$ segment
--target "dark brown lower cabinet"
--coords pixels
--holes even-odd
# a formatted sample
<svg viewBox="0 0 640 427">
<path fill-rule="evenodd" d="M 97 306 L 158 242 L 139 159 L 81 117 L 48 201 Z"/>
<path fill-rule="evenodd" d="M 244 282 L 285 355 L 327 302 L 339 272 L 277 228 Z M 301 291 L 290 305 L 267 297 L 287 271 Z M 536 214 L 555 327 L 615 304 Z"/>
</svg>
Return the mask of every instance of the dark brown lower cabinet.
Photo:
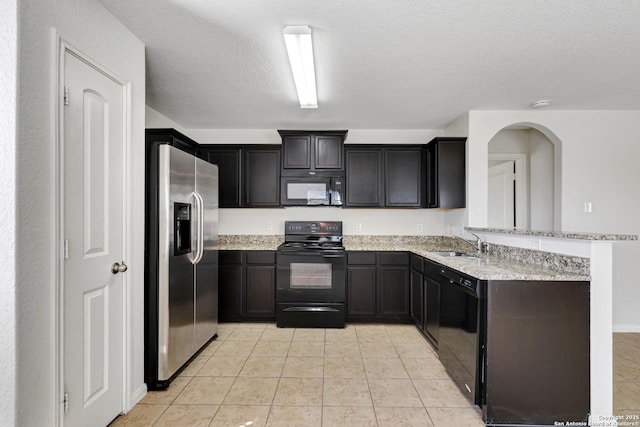
<svg viewBox="0 0 640 427">
<path fill-rule="evenodd" d="M 354 251 L 347 253 L 347 321 L 357 322 L 408 323 L 411 321 L 409 310 L 410 302 L 409 255 L 407 252 L 360 252 Z"/>
<path fill-rule="evenodd" d="M 276 270 L 276 266 L 260 265 L 247 265 L 246 270 L 246 315 L 275 315 L 275 299 L 276 283 L 275 278 Z"/>
<path fill-rule="evenodd" d="M 410 292 L 409 287 L 409 270 L 408 266 L 389 267 L 384 266 L 380 268 L 380 305 L 379 316 L 384 317 L 407 319 L 409 316 Z"/>
<path fill-rule="evenodd" d="M 228 321 L 240 320 L 243 310 L 242 275 L 243 269 L 241 265 L 219 265 L 219 319 L 230 320 Z"/>
<path fill-rule="evenodd" d="M 358 316 L 376 317 L 376 298 L 377 270 L 376 266 L 347 266 L 347 318 L 354 318 Z"/>
<path fill-rule="evenodd" d="M 438 344 L 439 326 L 440 302 L 439 264 L 411 253 L 410 303 L 411 317 L 418 328 L 436 348 Z"/>
<path fill-rule="evenodd" d="M 419 328 L 422 328 L 424 323 L 423 313 L 424 297 L 424 282 L 423 275 L 418 271 L 412 269 L 410 281 L 411 285 L 411 292 L 410 296 L 411 300 L 411 317 Z"/>
<path fill-rule="evenodd" d="M 275 251 L 220 251 L 219 256 L 220 263 L 219 268 L 219 320 L 223 322 L 228 321 L 275 320 L 275 302 L 276 278 Z"/>
<path fill-rule="evenodd" d="M 219 284 L 218 288 L 219 310 L 219 320 L 226 321 L 240 321 L 243 311 L 243 280 L 242 251 L 219 251 Z"/>
</svg>

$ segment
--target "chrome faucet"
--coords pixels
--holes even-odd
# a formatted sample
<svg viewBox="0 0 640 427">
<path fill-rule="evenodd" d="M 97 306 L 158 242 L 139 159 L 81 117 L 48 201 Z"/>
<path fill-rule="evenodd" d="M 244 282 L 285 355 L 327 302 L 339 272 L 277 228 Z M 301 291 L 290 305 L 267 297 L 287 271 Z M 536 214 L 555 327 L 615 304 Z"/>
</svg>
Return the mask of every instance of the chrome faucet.
<svg viewBox="0 0 640 427">
<path fill-rule="evenodd" d="M 476 242 L 474 243 L 471 242 L 461 237 L 454 235 L 452 236 L 455 238 L 467 244 L 472 246 L 478 255 L 484 254 L 487 252 L 487 248 L 488 246 L 486 242 L 483 242 L 481 238 L 477 235 L 473 233 L 469 233 L 472 235 L 476 238 Z"/>
</svg>

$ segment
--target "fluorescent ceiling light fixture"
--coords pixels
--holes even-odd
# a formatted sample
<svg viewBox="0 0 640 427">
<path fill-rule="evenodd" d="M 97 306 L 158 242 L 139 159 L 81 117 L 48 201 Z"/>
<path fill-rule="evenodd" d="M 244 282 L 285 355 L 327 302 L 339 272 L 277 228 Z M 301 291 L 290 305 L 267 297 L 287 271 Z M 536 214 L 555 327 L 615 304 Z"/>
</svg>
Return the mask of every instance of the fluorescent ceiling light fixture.
<svg viewBox="0 0 640 427">
<path fill-rule="evenodd" d="M 284 38 L 294 79 L 301 108 L 318 108 L 315 75 L 311 32 L 311 27 L 307 26 L 286 26 L 283 30 Z"/>
</svg>

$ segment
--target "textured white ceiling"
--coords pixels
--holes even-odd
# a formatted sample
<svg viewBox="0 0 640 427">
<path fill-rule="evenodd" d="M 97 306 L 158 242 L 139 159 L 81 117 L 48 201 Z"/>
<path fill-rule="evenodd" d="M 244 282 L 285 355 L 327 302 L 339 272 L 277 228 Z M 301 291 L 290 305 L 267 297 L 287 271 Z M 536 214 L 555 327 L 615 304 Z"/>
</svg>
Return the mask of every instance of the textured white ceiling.
<svg viewBox="0 0 640 427">
<path fill-rule="evenodd" d="M 640 109 L 640 0 L 273 0 L 100 0 L 102 4 L 147 45 L 147 104 L 187 128 L 298 128 L 439 129 L 469 110 L 494 110 L 527 109 L 537 99 L 551 99 L 551 109 Z M 313 29 L 319 108 L 315 110 L 299 108 L 281 31 L 285 25 L 310 25 Z"/>
</svg>

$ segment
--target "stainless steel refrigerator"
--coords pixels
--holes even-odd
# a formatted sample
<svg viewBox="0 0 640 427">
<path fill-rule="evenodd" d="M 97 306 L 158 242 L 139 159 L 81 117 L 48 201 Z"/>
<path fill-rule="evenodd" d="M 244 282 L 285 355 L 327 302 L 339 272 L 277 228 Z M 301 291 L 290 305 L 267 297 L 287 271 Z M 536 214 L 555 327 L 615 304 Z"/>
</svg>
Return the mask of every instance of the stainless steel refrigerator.
<svg viewBox="0 0 640 427">
<path fill-rule="evenodd" d="M 147 145 L 147 217 L 145 315 L 145 381 L 149 389 L 162 389 L 167 387 L 175 374 L 208 342 L 217 337 L 218 321 L 218 167 L 170 145 L 155 142 Z"/>
</svg>

